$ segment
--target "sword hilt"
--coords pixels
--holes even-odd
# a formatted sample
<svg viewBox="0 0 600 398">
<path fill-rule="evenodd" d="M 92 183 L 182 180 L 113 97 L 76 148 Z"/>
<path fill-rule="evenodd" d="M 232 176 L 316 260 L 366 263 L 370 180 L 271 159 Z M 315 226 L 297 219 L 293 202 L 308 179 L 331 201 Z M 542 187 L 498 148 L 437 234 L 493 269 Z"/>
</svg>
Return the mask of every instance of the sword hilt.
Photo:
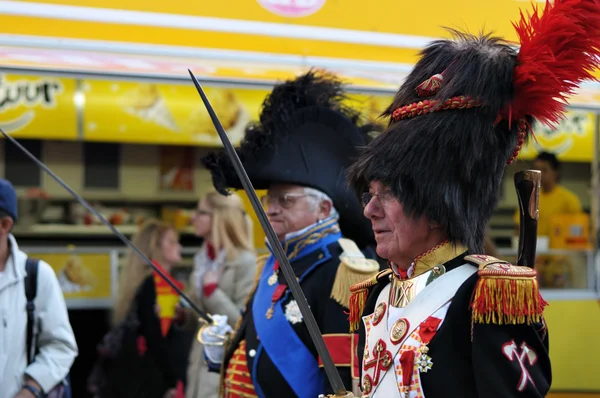
<svg viewBox="0 0 600 398">
<path fill-rule="evenodd" d="M 541 172 L 537 170 L 524 170 L 514 174 L 514 181 L 518 199 L 520 216 L 518 253 L 517 260 L 517 265 L 534 268 L 535 264 L 539 210 L 539 196 L 541 184 Z"/>
</svg>

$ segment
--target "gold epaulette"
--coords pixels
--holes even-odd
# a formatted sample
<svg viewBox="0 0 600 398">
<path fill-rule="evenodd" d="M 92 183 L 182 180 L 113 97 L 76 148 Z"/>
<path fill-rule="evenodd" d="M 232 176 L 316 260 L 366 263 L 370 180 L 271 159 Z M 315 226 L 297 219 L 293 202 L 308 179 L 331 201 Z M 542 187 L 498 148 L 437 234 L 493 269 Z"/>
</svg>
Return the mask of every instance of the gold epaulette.
<svg viewBox="0 0 600 398">
<path fill-rule="evenodd" d="M 379 264 L 377 261 L 365 258 L 364 254 L 360 250 L 354 241 L 344 238 L 337 240 L 343 251 L 340 257 L 340 262 L 332 289 L 330 297 L 336 301 L 345 308 L 349 308 L 350 304 L 351 294 L 350 290 L 351 286 L 367 278 L 374 276 L 379 269 Z"/>
<path fill-rule="evenodd" d="M 473 322 L 489 324 L 530 324 L 534 322 L 540 322 L 543 314 L 544 308 L 547 304 L 541 296 L 537 279 L 537 272 L 532 268 L 514 265 L 508 262 L 486 255 L 470 255 L 465 257 L 465 260 L 478 266 L 478 272 L 479 276 L 470 305 L 472 310 Z"/>
<path fill-rule="evenodd" d="M 353 285 L 350 288 L 351 296 L 349 302 L 349 314 L 350 332 L 352 333 L 358 330 L 361 318 L 365 308 L 369 293 L 369 289 L 378 284 L 380 280 L 389 279 L 389 276 L 393 271 L 389 268 L 378 272 L 369 278 Z"/>
</svg>

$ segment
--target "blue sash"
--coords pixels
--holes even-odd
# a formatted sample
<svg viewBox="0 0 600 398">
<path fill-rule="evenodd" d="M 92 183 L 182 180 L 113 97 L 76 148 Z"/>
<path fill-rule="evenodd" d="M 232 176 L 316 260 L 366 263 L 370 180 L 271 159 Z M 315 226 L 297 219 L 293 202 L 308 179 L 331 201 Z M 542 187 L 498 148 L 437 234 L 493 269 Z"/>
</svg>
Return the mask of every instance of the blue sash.
<svg viewBox="0 0 600 398">
<path fill-rule="evenodd" d="M 281 303 L 286 299 L 287 294 L 283 296 L 275 306 L 272 318 L 268 320 L 265 315 L 271 306 L 271 299 L 277 285 L 269 286 L 268 279 L 273 273 L 275 260 L 272 254 L 267 261 L 263 270 L 253 304 L 253 322 L 263 350 L 259 350 L 255 359 L 255 365 L 258 361 L 260 353 L 264 350 L 296 395 L 301 398 L 313 398 L 324 392 L 324 376 L 319 367 L 317 360 L 294 331 L 293 327 L 286 318 Z M 324 250 L 324 257 L 316 262 L 300 276 L 300 281 L 319 265 L 331 259 L 331 255 L 325 247 L 337 241 L 341 238 L 340 232 L 327 235 L 320 240 L 303 248 L 293 260 L 299 259 L 320 248 Z M 253 384 L 258 385 L 256 378 L 256 371 L 253 375 Z"/>
</svg>

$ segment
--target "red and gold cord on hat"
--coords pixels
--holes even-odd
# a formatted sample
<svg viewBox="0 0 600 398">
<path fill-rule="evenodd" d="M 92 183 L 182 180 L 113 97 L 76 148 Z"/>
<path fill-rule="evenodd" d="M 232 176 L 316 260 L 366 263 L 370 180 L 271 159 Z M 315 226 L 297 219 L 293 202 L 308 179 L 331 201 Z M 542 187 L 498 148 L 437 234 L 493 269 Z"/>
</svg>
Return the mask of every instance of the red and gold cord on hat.
<svg viewBox="0 0 600 398">
<path fill-rule="evenodd" d="M 436 74 L 431 77 L 427 79 L 416 87 L 415 90 L 420 97 L 426 97 L 431 96 L 438 92 L 442 85 L 444 77 L 444 73 Z"/>
<path fill-rule="evenodd" d="M 434 75 L 424 81 L 415 88 L 415 90 L 420 97 L 427 97 L 435 95 L 439 90 L 443 84 L 445 75 L 447 71 L 456 61 L 456 59 L 442 72 Z"/>
<path fill-rule="evenodd" d="M 444 101 L 436 100 L 425 100 L 409 104 L 395 109 L 392 113 L 391 119 L 395 122 L 427 114 L 434 112 L 452 109 L 468 109 L 482 106 L 484 104 L 481 101 L 469 96 L 455 96 Z M 518 119 L 518 142 L 511 156 L 506 164 L 512 164 L 517 157 L 524 143 L 526 134 L 530 126 L 525 118 Z M 496 125 L 501 119 L 500 115 L 496 121 Z"/>
<path fill-rule="evenodd" d="M 521 118 L 517 121 L 518 125 L 518 139 L 517 144 L 511 156 L 507 162 L 507 164 L 513 163 L 516 159 L 524 143 L 527 132 L 530 128 L 529 124 L 525 118 Z"/>
<path fill-rule="evenodd" d="M 444 101 L 436 100 L 424 100 L 400 107 L 393 111 L 392 116 L 392 121 L 397 121 L 434 112 L 451 109 L 467 109 L 481 106 L 482 102 L 471 97 L 465 96 L 455 96 Z"/>
</svg>

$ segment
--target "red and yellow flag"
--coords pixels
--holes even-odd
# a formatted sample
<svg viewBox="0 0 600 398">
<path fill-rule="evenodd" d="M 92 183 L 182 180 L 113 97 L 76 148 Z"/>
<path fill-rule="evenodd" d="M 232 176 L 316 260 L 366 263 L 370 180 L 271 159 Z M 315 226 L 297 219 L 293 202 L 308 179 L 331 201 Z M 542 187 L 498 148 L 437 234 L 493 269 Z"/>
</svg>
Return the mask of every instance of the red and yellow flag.
<svg viewBox="0 0 600 398">
<path fill-rule="evenodd" d="M 159 317 L 161 324 L 162 335 L 166 336 L 170 328 L 176 312 L 176 308 L 179 300 L 179 296 L 175 290 L 162 278 L 158 272 L 153 272 L 157 299 L 156 300 L 159 310 Z M 183 284 L 171 276 L 157 261 L 153 261 L 154 265 L 164 273 L 175 285 L 181 289 L 184 288 Z"/>
</svg>

